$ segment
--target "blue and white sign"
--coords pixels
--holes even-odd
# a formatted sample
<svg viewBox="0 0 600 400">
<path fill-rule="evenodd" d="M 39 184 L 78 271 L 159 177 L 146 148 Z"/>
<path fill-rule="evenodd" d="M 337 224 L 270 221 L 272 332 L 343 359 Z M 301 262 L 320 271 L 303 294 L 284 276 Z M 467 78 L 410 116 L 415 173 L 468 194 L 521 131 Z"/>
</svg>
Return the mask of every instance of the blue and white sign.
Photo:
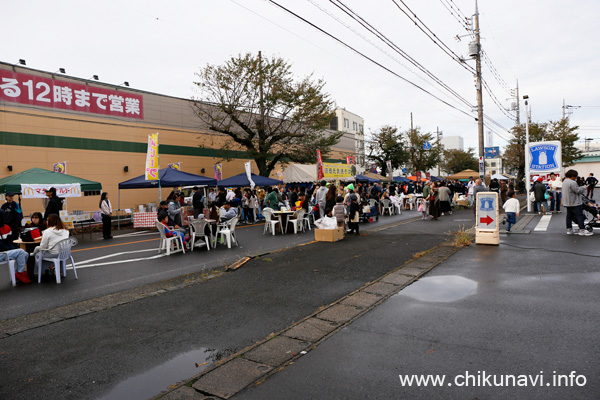
<svg viewBox="0 0 600 400">
<path fill-rule="evenodd" d="M 402 173 L 405 174 L 407 173 L 407 168 L 402 168 Z"/>
<path fill-rule="evenodd" d="M 500 156 L 500 150 L 499 146 L 495 146 L 497 147 L 485 147 L 484 149 L 485 159 L 492 159 L 499 158 Z"/>
<path fill-rule="evenodd" d="M 494 192 L 481 192 L 477 194 L 477 230 L 494 231 L 499 228 L 497 222 L 498 218 L 498 194 Z"/>
<path fill-rule="evenodd" d="M 535 142 L 529 143 L 529 169 L 530 173 L 541 173 L 560 172 L 562 164 L 561 145 L 560 141 L 550 141 L 546 142 Z"/>
<path fill-rule="evenodd" d="M 426 141 L 423 146 L 423 149 L 426 150 L 431 150 L 431 146 L 429 142 L 427 141 Z"/>
</svg>

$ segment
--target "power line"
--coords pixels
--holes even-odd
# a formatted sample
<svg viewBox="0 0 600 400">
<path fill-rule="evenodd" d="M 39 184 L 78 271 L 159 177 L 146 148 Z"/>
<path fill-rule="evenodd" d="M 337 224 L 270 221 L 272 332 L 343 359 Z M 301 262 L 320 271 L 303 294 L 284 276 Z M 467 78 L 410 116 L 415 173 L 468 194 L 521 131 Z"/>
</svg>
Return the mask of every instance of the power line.
<svg viewBox="0 0 600 400">
<path fill-rule="evenodd" d="M 400 10 L 426 35 L 429 39 L 441 49 L 456 62 L 468 71 L 474 73 L 474 69 L 463 61 L 462 57 L 459 56 L 451 49 L 440 39 L 431 30 L 406 4 L 403 0 L 399 0 L 406 8 L 412 15 L 412 18 L 408 13 L 408 12 L 401 7 L 395 0 L 391 0 L 396 6 Z M 415 21 L 419 21 L 420 25 Z M 424 27 L 427 31 L 427 32 L 422 28 Z"/>
<path fill-rule="evenodd" d="M 459 14 L 463 12 L 456 12 L 453 7 L 451 3 L 446 2 L 448 1 L 440 0 L 442 4 L 448 11 L 461 25 L 469 34 L 470 37 L 474 38 L 471 28 L 467 23 L 468 18 L 464 17 L 464 13 L 462 18 Z"/>
<path fill-rule="evenodd" d="M 359 15 L 353 11 L 339 0 L 334 0 L 340 4 L 336 4 L 333 0 L 329 1 L 371 33 L 397 53 L 428 76 L 462 102 L 470 108 L 474 107 L 468 101 L 422 65 L 404 51 L 392 41 Z M 308 0 L 314 5 L 318 7 L 322 11 L 326 13 L 331 17 L 335 19 L 349 29 L 350 29 L 362 38 L 372 44 L 370 41 L 360 34 L 325 10 L 313 3 L 313 0 Z M 388 54 L 386 52 L 380 49 L 384 54 Z M 377 48 L 379 48 L 373 44 Z"/>
<path fill-rule="evenodd" d="M 383 69 L 414 87 L 422 91 L 441 102 L 454 109 L 472 118 L 472 116 L 468 113 L 451 104 L 435 95 L 418 85 L 388 68 L 364 54 L 335 36 L 321 28 L 273 0 L 267 0 L 271 3 L 297 18 L 316 29 L 345 47 Z"/>
</svg>

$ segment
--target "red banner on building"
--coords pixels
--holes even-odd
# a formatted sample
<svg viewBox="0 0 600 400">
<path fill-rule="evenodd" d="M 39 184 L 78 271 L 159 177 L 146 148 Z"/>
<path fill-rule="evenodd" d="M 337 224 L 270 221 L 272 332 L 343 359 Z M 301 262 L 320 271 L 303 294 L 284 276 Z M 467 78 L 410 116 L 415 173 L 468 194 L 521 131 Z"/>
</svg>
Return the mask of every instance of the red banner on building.
<svg viewBox="0 0 600 400">
<path fill-rule="evenodd" d="M 95 87 L 84 84 L 62 81 L 33 75 L 18 73 L 8 70 L 0 70 L 0 100 L 22 104 L 107 115 L 139 119 L 143 119 L 143 96 L 119 91 Z"/>
<path fill-rule="evenodd" d="M 355 159 L 355 157 L 353 156 L 347 156 L 347 164 L 350 165 L 354 165 L 356 164 Z"/>
</svg>

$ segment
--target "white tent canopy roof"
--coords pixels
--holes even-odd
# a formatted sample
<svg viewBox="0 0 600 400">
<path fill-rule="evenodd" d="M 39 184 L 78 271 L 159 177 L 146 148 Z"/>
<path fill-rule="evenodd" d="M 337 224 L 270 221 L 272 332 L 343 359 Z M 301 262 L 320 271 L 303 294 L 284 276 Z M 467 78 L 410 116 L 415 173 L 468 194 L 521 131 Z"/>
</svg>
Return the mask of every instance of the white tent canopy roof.
<svg viewBox="0 0 600 400">
<path fill-rule="evenodd" d="M 283 179 L 284 183 L 304 183 L 315 182 L 317 179 L 317 172 L 315 164 L 290 164 L 283 172 Z"/>
</svg>

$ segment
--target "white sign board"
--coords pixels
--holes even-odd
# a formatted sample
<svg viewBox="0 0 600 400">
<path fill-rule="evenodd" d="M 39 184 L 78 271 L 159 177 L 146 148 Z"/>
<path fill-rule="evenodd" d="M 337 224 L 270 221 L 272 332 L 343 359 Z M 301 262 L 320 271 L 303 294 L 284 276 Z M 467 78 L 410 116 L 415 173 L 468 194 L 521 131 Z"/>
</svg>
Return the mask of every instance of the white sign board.
<svg viewBox="0 0 600 400">
<path fill-rule="evenodd" d="M 479 192 L 477 198 L 477 230 L 495 230 L 497 227 L 497 207 L 498 197 L 495 192 Z"/>
<path fill-rule="evenodd" d="M 498 221 L 499 217 L 498 204 L 498 193 L 494 192 L 478 192 L 476 200 L 476 244 L 482 244 L 499 245 L 499 226 Z"/>
<path fill-rule="evenodd" d="M 484 157 L 480 156 L 479 159 L 479 173 L 480 177 L 483 177 L 485 173 L 485 164 Z"/>
<path fill-rule="evenodd" d="M 533 142 L 528 144 L 529 166 L 529 172 L 532 174 L 548 174 L 552 172 L 560 172 L 562 164 L 561 141 L 548 141 L 546 142 Z"/>
<path fill-rule="evenodd" d="M 23 198 L 47 198 L 46 191 L 52 187 L 56 188 L 56 195 L 63 198 L 70 197 L 82 197 L 81 186 L 79 183 L 74 183 L 72 184 L 59 184 L 55 185 L 41 184 L 21 184 L 21 193 Z"/>
</svg>

